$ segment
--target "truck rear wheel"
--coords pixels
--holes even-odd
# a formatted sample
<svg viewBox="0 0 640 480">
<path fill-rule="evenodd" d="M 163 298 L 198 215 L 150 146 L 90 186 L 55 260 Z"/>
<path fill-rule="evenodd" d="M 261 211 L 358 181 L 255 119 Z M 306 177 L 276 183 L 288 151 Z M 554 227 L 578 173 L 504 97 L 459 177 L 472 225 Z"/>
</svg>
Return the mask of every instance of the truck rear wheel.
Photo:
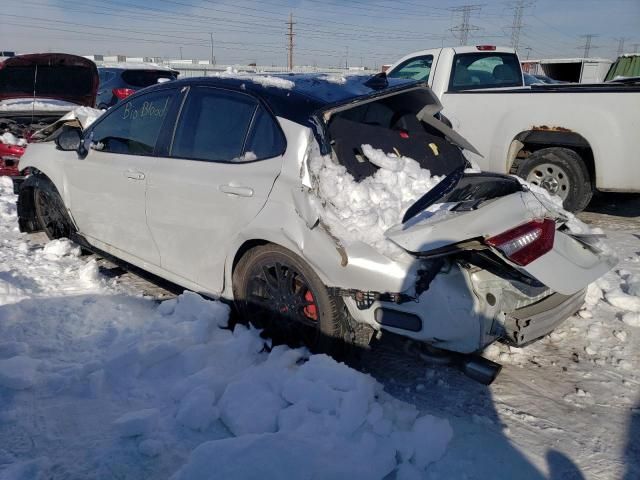
<svg viewBox="0 0 640 480">
<path fill-rule="evenodd" d="M 559 196 L 563 201 L 564 208 L 573 212 L 581 211 L 587 206 L 593 194 L 593 189 L 587 167 L 581 157 L 574 151 L 566 148 L 552 147 L 536 151 L 518 164 L 516 174 L 530 183 L 546 189 L 549 193 Z"/>
</svg>

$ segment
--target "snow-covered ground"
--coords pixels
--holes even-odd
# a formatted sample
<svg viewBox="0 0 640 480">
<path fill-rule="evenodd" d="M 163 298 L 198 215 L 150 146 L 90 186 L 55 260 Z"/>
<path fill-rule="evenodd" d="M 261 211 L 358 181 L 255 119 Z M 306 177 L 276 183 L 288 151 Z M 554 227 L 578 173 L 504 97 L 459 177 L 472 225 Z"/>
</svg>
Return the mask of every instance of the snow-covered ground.
<svg viewBox="0 0 640 480">
<path fill-rule="evenodd" d="M 638 224 L 626 220 L 601 223 L 622 263 L 590 290 L 588 307 L 544 340 L 519 350 L 496 346 L 486 353 L 506 366 L 491 388 L 479 385 L 451 368 L 428 366 L 383 346 L 369 353 L 358 366 L 363 373 L 326 357 L 278 346 L 268 353 L 257 331 L 240 326 L 227 330 L 228 307 L 189 293 L 161 303 L 143 294 L 138 285 L 101 274 L 97 260 L 79 256 L 79 249 L 65 240 L 42 245 L 17 231 L 14 197 L 8 180 L 0 177 L 0 479 L 182 479 L 308 478 L 393 479 L 640 478 L 640 325 L 640 244 Z"/>
</svg>

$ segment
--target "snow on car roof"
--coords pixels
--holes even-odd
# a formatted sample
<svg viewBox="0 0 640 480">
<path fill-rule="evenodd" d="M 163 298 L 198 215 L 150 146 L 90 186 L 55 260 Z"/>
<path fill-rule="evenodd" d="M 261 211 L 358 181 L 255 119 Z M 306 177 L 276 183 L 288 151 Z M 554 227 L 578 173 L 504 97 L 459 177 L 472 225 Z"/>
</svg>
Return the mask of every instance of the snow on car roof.
<svg viewBox="0 0 640 480">
<path fill-rule="evenodd" d="M 368 82 L 373 76 L 357 75 L 347 75 L 340 79 L 326 78 L 326 74 L 279 74 L 269 75 L 223 72 L 215 76 L 185 78 L 171 82 L 175 87 L 200 85 L 215 86 L 251 93 L 266 101 L 274 114 L 300 124 L 312 126 L 311 117 L 320 110 L 374 94 L 387 93 L 412 87 L 426 86 L 425 82 L 419 82 L 412 80 L 388 78 L 386 88 Z M 167 88 L 161 84 L 149 87 L 145 92 L 155 88 Z"/>
</svg>

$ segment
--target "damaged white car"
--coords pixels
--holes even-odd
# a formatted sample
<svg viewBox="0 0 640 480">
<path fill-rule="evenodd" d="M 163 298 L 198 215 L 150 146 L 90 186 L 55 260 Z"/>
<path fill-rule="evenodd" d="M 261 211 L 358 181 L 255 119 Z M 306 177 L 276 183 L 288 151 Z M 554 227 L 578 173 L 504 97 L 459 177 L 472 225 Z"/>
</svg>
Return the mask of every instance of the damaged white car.
<svg viewBox="0 0 640 480">
<path fill-rule="evenodd" d="M 595 236 L 541 194 L 532 192 L 514 177 L 472 171 L 461 150 L 474 148 L 441 121 L 439 102 L 425 84 L 376 76 L 340 78 L 293 75 L 280 77 L 232 76 L 186 79 L 145 89 L 114 107 L 83 132 L 66 126 L 57 138 L 55 151 L 50 144 L 32 144 L 19 164 L 33 173 L 20 187 L 18 210 L 21 231 L 45 231 L 50 238 L 66 236 L 89 248 L 203 294 L 233 300 L 245 318 L 288 340 L 293 335 L 314 349 L 333 351 L 337 344 L 366 344 L 383 330 L 409 338 L 416 343 L 463 354 L 476 353 L 498 339 L 519 346 L 543 336 L 582 307 L 586 286 L 612 268 L 616 261 Z M 480 371 L 475 377 L 490 383 L 498 369 Z"/>
</svg>

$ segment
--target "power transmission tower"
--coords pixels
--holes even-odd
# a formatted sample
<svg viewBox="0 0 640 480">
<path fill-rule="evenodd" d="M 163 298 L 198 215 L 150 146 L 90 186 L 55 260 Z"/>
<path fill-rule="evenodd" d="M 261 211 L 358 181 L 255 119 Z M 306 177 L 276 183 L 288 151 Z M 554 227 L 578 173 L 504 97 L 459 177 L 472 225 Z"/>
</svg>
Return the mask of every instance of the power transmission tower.
<svg viewBox="0 0 640 480">
<path fill-rule="evenodd" d="M 619 56 L 623 54 L 624 52 L 624 46 L 626 38 L 625 37 L 622 37 L 618 38 L 618 46 L 617 55 Z"/>
<path fill-rule="evenodd" d="M 460 24 L 453 26 L 450 30 L 460 41 L 460 45 L 467 45 L 470 31 L 478 31 L 480 28 L 470 23 L 470 19 L 472 12 L 479 11 L 481 10 L 483 5 L 476 4 L 474 5 L 466 5 L 458 7 L 453 7 L 448 10 L 462 15 L 462 21 Z"/>
<path fill-rule="evenodd" d="M 592 45 L 592 39 L 598 36 L 599 35 L 593 34 L 585 34 L 587 35 L 582 35 L 581 38 L 585 38 L 585 42 L 584 46 L 577 48 L 584 48 L 584 51 L 583 58 L 589 58 L 589 56 L 590 50 L 594 49 L 599 48 L 599 47 Z"/>
<path fill-rule="evenodd" d="M 291 12 L 290 14 L 289 21 L 285 23 L 288 25 L 288 31 L 287 35 L 288 39 L 288 48 L 287 46 L 288 54 L 288 70 L 293 70 L 293 61 L 294 39 L 295 35 L 293 29 L 295 22 L 293 22 L 293 16 Z"/>
<path fill-rule="evenodd" d="M 520 38 L 520 32 L 524 26 L 523 19 L 525 9 L 533 5 L 533 2 L 526 0 L 519 0 L 513 4 L 514 16 L 512 26 L 510 27 L 511 31 L 511 46 L 516 50 L 518 50 Z"/>
</svg>

